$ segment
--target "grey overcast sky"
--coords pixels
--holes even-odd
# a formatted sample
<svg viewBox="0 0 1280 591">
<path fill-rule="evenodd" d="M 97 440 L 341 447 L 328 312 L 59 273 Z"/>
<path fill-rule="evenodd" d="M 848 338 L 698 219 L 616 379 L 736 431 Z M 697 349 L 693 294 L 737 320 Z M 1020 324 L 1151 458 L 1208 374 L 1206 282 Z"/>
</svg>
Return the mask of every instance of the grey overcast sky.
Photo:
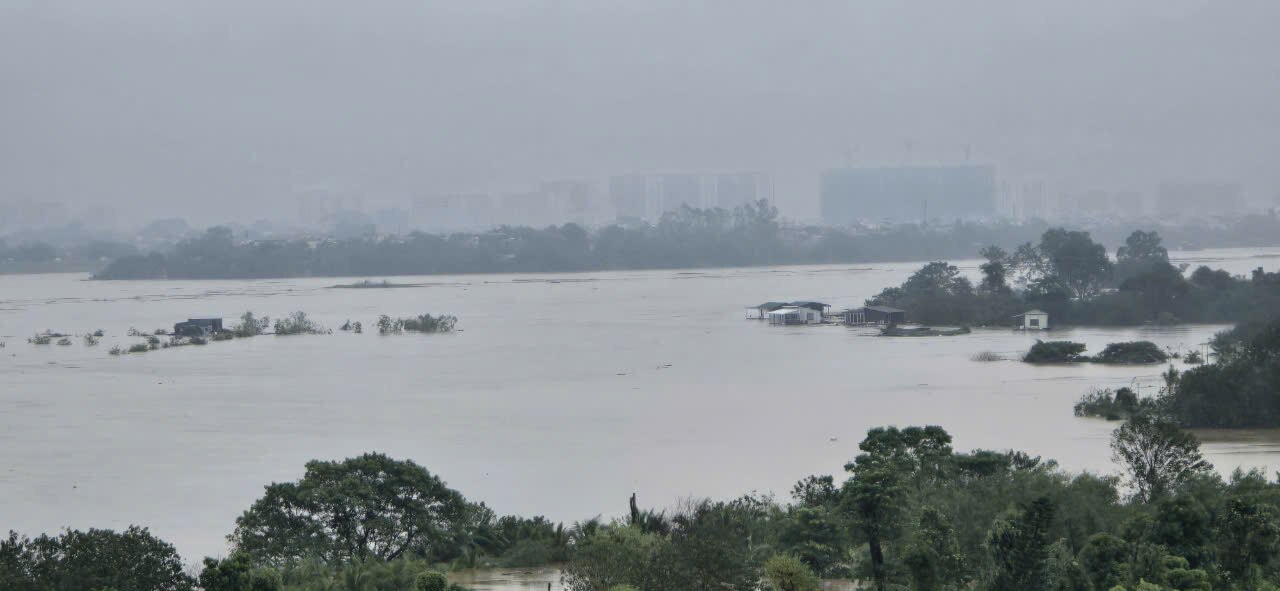
<svg viewBox="0 0 1280 591">
<path fill-rule="evenodd" d="M 1280 34 L 1280 3 L 1275 0 L 942 1 L 866 0 L 581 1 L 269 0 L 3 0 L 0 4 L 0 201 L 61 201 L 76 205 L 112 204 L 127 214 L 205 216 L 211 221 L 291 214 L 298 191 L 324 187 L 379 198 L 447 191 L 512 190 L 545 179 L 640 171 L 760 170 L 774 174 L 783 212 L 803 216 L 815 213 L 817 172 L 846 160 L 869 164 L 958 161 L 970 145 L 974 159 L 995 162 L 1007 176 L 1044 178 L 1061 187 L 1148 190 L 1162 179 L 1207 178 L 1238 180 L 1255 196 L 1280 192 Z"/>
</svg>

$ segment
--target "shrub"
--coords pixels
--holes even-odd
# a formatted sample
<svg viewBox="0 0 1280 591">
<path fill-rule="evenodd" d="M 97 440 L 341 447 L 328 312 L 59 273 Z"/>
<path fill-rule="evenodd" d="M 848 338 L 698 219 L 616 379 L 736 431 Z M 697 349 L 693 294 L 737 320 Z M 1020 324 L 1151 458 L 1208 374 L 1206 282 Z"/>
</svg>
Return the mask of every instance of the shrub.
<svg viewBox="0 0 1280 591">
<path fill-rule="evenodd" d="M 774 555 L 764 563 L 764 577 L 768 583 L 770 591 L 818 591 L 820 587 L 820 581 L 807 565 L 794 555 L 786 554 Z"/>
<path fill-rule="evenodd" d="M 449 591 L 449 584 L 446 575 L 438 571 L 427 570 L 419 574 L 415 581 L 415 587 L 416 591 Z"/>
<path fill-rule="evenodd" d="M 83 338 L 85 346 L 95 346 L 99 344 L 99 335 L 93 334 L 85 334 Z"/>
<path fill-rule="evenodd" d="M 1087 417 L 1102 417 L 1108 420 L 1121 420 L 1151 409 L 1154 401 L 1140 399 L 1131 388 L 1123 387 L 1114 391 L 1107 389 L 1093 391 L 1086 394 L 1074 405 L 1074 416 Z"/>
<path fill-rule="evenodd" d="M 1065 363 L 1083 361 L 1088 361 L 1087 357 L 1081 355 L 1086 348 L 1085 344 L 1068 341 L 1037 341 L 1023 358 L 1023 362 L 1034 363 Z"/>
<path fill-rule="evenodd" d="M 220 332 L 216 332 L 211 335 L 212 340 L 217 341 L 222 341 L 231 340 L 234 338 L 234 334 L 229 331 L 222 331 Z"/>
<path fill-rule="evenodd" d="M 979 362 L 994 362 L 1003 360 L 1003 357 L 998 353 L 991 351 L 982 351 L 972 356 L 971 360 Z"/>
<path fill-rule="evenodd" d="M 300 311 L 296 311 L 283 319 L 277 319 L 274 325 L 274 331 L 276 335 L 318 334 L 322 334 L 325 332 L 323 328 L 313 321 L 308 318 L 304 312 Z"/>
<path fill-rule="evenodd" d="M 1094 362 L 1110 364 L 1140 364 L 1159 363 L 1168 360 L 1169 355 L 1153 343 L 1149 341 L 1110 343 L 1102 352 L 1093 358 Z"/>
<path fill-rule="evenodd" d="M 1199 365 L 1204 363 L 1204 359 L 1200 352 L 1195 350 L 1187 352 L 1184 356 L 1184 363 L 1192 365 Z"/>
<path fill-rule="evenodd" d="M 33 337 L 28 339 L 28 343 L 29 342 L 36 345 L 49 345 L 52 341 L 52 337 L 47 334 L 38 334 Z"/>
<path fill-rule="evenodd" d="M 257 336 L 263 334 L 268 326 L 270 326 L 270 320 L 268 317 L 258 318 L 250 311 L 246 311 L 240 318 L 241 320 L 240 324 L 232 328 L 232 334 L 237 337 L 248 337 Z"/>
<path fill-rule="evenodd" d="M 131 345 L 128 349 L 128 353 L 144 353 L 150 350 L 150 347 L 145 343 L 138 343 Z"/>
<path fill-rule="evenodd" d="M 101 329 L 98 329 L 92 332 L 92 336 L 100 338 L 104 336 L 105 332 Z"/>
<path fill-rule="evenodd" d="M 194 336 L 190 338 L 190 344 L 195 345 L 206 345 L 208 342 L 206 338 L 199 336 Z"/>
<path fill-rule="evenodd" d="M 70 346 L 72 343 L 71 338 L 63 337 L 57 341 L 57 345 L 64 346 Z"/>
<path fill-rule="evenodd" d="M 387 315 L 380 315 L 377 324 L 378 332 L 382 335 L 401 332 L 403 329 L 403 320 L 393 320 Z"/>
<path fill-rule="evenodd" d="M 404 330 L 416 332 L 432 333 L 443 332 L 450 332 L 455 328 L 457 318 L 447 315 L 433 316 L 429 314 L 424 314 L 416 317 L 401 320 Z"/>
<path fill-rule="evenodd" d="M 352 332 L 358 334 L 362 333 L 362 322 L 356 321 L 352 327 Z"/>
<path fill-rule="evenodd" d="M 109 351 L 109 355 L 117 356 L 123 354 L 125 351 L 119 346 L 113 346 Z"/>
</svg>

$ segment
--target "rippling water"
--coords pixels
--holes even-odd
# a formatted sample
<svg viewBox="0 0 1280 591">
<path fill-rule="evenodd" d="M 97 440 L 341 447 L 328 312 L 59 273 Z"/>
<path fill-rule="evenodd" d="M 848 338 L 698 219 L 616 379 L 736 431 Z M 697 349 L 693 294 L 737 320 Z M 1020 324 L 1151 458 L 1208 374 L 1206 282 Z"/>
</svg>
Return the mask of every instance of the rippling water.
<svg viewBox="0 0 1280 591">
<path fill-rule="evenodd" d="M 256 281 L 92 282 L 79 275 L 0 276 L 0 424 L 0 527 L 27 532 L 143 524 L 176 545 L 188 560 L 222 553 L 235 519 L 271 481 L 297 479 L 309 458 L 346 458 L 372 449 L 421 462 L 472 499 L 486 501 L 498 511 L 566 520 L 623 515 L 633 490 L 643 505 L 665 507 L 686 496 L 732 497 L 751 490 L 785 493 L 794 481 L 808 474 L 840 472 L 869 426 L 938 423 L 953 433 L 957 449 L 1011 447 L 1057 459 L 1066 469 L 1113 472 L 1107 441 L 1114 423 L 1072 417 L 1072 404 L 1086 389 L 1137 384 L 1144 395 L 1154 394 L 1162 367 L 1031 366 L 1013 361 L 978 363 L 969 357 L 987 349 L 1012 358 L 1029 347 L 1035 336 L 1003 330 L 980 330 L 962 337 L 883 339 L 868 331 L 832 326 L 779 328 L 743 319 L 743 306 L 768 300 L 812 298 L 840 307 L 859 304 L 882 287 L 901 282 L 918 264 L 507 276 L 491 275 L 399 279 L 428 285 L 401 289 L 326 289 L 349 278 Z M 447 335 L 334 334 L 325 336 L 265 337 L 115 357 L 106 354 L 111 345 L 135 342 L 125 331 L 166 327 L 189 316 L 219 315 L 231 319 L 246 310 L 276 317 L 300 309 L 332 328 L 349 318 L 371 327 L 378 314 L 455 313 L 463 332 Z M 1208 456 L 1225 472 L 1237 466 L 1279 467 L 1276 432 L 1206 433 Z M 1205 342 L 1220 326 L 1055 331 L 1054 337 L 1083 341 L 1095 352 L 1109 342 L 1142 338 L 1184 351 Z M 1184 256 L 1241 273 L 1276 259 L 1280 250 L 1207 250 Z M 44 329 L 78 333 L 100 327 L 108 333 L 98 347 L 28 345 L 25 337 Z M 527 589 L 517 586 L 477 586 L 482 589 Z"/>
</svg>

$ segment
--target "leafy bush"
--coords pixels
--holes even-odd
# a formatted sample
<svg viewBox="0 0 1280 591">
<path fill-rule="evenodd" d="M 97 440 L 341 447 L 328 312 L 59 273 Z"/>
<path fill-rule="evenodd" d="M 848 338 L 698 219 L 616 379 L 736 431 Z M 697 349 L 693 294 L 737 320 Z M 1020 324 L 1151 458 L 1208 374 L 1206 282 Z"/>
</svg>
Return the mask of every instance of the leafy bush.
<svg viewBox="0 0 1280 591">
<path fill-rule="evenodd" d="M 1168 360 L 1169 355 L 1152 342 L 1148 341 L 1109 343 L 1103 351 L 1092 359 L 1094 362 L 1110 364 L 1141 364 L 1160 363 Z"/>
<path fill-rule="evenodd" d="M 1101 417 L 1110 420 L 1121 420 L 1150 409 L 1154 403 L 1152 399 L 1141 400 L 1131 388 L 1123 387 L 1113 392 L 1109 389 L 1097 390 L 1085 394 L 1074 406 L 1074 415 L 1082 417 Z"/>
<path fill-rule="evenodd" d="M 137 343 L 132 345 L 128 349 L 128 353 L 144 353 L 150 350 L 150 347 L 145 343 Z"/>
<path fill-rule="evenodd" d="M 818 591 L 821 583 L 807 565 L 794 555 L 786 554 L 780 554 L 768 559 L 764 564 L 764 577 L 767 582 L 769 591 Z"/>
<path fill-rule="evenodd" d="M 39 334 L 28 339 L 28 343 L 29 342 L 36 345 L 49 345 L 52 341 L 52 336 L 47 334 Z"/>
<path fill-rule="evenodd" d="M 215 332 L 211 334 L 212 341 L 222 341 L 231 340 L 234 338 L 234 334 L 229 331 L 222 331 L 218 332 Z"/>
<path fill-rule="evenodd" d="M 429 314 L 424 314 L 419 316 L 402 320 L 403 329 L 407 331 L 430 333 L 445 332 L 450 332 L 454 329 L 457 320 L 455 317 L 447 315 L 433 316 Z"/>
<path fill-rule="evenodd" d="M 230 330 L 234 336 L 243 338 L 257 336 L 263 334 L 270 325 L 270 321 L 269 317 L 256 318 L 252 311 L 247 311 L 240 316 L 241 323 Z"/>
<path fill-rule="evenodd" d="M 1191 365 L 1199 365 L 1204 363 L 1204 359 L 1201 353 L 1196 350 L 1188 351 L 1184 356 L 1184 363 Z"/>
<path fill-rule="evenodd" d="M 387 315 L 380 315 L 376 325 L 380 334 L 384 335 L 403 332 L 403 321 L 398 319 L 394 320 Z"/>
<path fill-rule="evenodd" d="M 283 319 L 277 319 L 274 325 L 274 331 L 276 335 L 319 334 L 324 334 L 326 331 L 319 325 L 308 318 L 304 312 L 300 311 L 296 311 Z"/>
<path fill-rule="evenodd" d="M 416 591 L 449 591 L 449 584 L 446 575 L 438 571 L 429 571 L 431 570 L 420 573 L 415 580 L 415 587 Z"/>
<path fill-rule="evenodd" d="M 1003 360 L 1003 356 L 993 351 L 982 351 L 972 356 L 970 360 L 980 362 L 994 362 Z"/>
<path fill-rule="evenodd" d="M 1067 363 L 1089 360 L 1081 354 L 1087 349 L 1085 344 L 1068 341 L 1042 341 L 1038 340 L 1023 358 L 1023 362 L 1034 363 Z"/>
<path fill-rule="evenodd" d="M 70 346 L 72 343 L 71 339 L 67 337 L 63 337 L 57 341 L 57 345 L 64 346 Z"/>
<path fill-rule="evenodd" d="M 109 355 L 117 356 L 126 352 L 119 346 L 113 346 L 109 351 Z"/>
<path fill-rule="evenodd" d="M 99 335 L 93 334 L 85 334 L 83 338 L 84 344 L 87 346 L 95 346 L 99 344 Z"/>
</svg>

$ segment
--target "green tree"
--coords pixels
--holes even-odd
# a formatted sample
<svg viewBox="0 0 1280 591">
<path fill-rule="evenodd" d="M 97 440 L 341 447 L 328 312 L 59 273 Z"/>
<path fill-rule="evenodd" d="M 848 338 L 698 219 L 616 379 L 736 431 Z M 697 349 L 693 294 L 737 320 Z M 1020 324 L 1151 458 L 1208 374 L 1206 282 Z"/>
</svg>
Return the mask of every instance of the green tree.
<svg viewBox="0 0 1280 591">
<path fill-rule="evenodd" d="M 768 591 L 820 591 L 820 581 L 804 562 L 794 555 L 786 554 L 780 554 L 772 557 L 763 564 L 764 578 L 768 583 Z"/>
<path fill-rule="evenodd" d="M 1113 433 L 1111 444 L 1113 459 L 1124 467 L 1139 499 L 1150 502 L 1161 498 L 1192 478 L 1212 469 L 1212 465 L 1203 459 L 1196 436 L 1163 419 L 1144 414 L 1139 414 L 1131 417 Z"/>
<path fill-rule="evenodd" d="M 1080 560 L 1092 584 L 1094 589 L 1108 589 L 1126 584 L 1130 577 L 1128 560 L 1130 553 L 1128 545 L 1124 540 L 1108 533 L 1100 533 L 1092 536 L 1080 553 Z"/>
<path fill-rule="evenodd" d="M 283 587 L 278 572 L 253 567 L 251 557 L 242 552 L 237 552 L 222 561 L 206 557 L 203 562 L 203 569 L 198 578 L 199 587 L 203 591 L 277 591 Z"/>
<path fill-rule="evenodd" d="M 869 562 L 873 583 L 877 591 L 885 591 L 888 587 L 888 573 L 884 551 L 885 543 L 898 535 L 900 515 L 904 508 L 904 497 L 908 490 L 905 479 L 911 474 L 912 459 L 901 432 L 896 428 L 872 428 L 859 446 L 862 451 L 853 462 L 846 464 L 845 469 L 853 475 L 845 484 L 845 507 L 857 529 L 867 541 Z"/>
<path fill-rule="evenodd" d="M 990 591 L 1040 591 L 1048 588 L 1050 583 L 1049 556 L 1051 545 L 1049 534 L 1055 511 L 1052 501 L 1047 497 L 1040 497 L 1030 503 L 1018 514 L 1010 518 L 997 520 L 988 535 L 988 546 L 994 569 L 989 587 Z"/>
<path fill-rule="evenodd" d="M 1273 507 L 1253 499 L 1235 498 L 1229 502 L 1222 529 L 1223 537 L 1219 550 L 1220 560 L 1224 568 L 1237 583 L 1250 590 L 1259 588 L 1256 583 L 1263 578 L 1266 567 L 1275 562 L 1280 554 L 1280 522 Z"/>
<path fill-rule="evenodd" d="M 954 529 L 947 517 L 933 507 L 925 507 L 922 511 L 914 539 L 905 552 L 904 561 L 912 577 L 915 590 L 943 590 L 963 588 L 966 581 L 966 562 L 956 537 Z"/>
<path fill-rule="evenodd" d="M 789 521 L 780 534 L 780 543 L 784 549 L 802 561 L 817 573 L 824 575 L 829 573 L 846 558 L 848 550 L 847 537 L 844 533 L 845 523 L 834 510 L 826 506 L 805 506 L 796 508 Z"/>
<path fill-rule="evenodd" d="M 1111 277 L 1113 266 L 1103 245 L 1094 242 L 1088 232 L 1070 231 L 1060 228 L 1053 228 L 1044 233 L 1037 249 L 1040 268 L 1070 289 L 1076 299 L 1085 300 L 1092 298 Z"/>
<path fill-rule="evenodd" d="M 1010 255 L 1004 250 L 997 246 L 988 246 L 980 252 L 981 256 L 988 261 L 979 266 L 983 276 L 980 288 L 983 292 L 993 294 L 1007 294 L 1011 292 L 1008 282 L 1008 277 L 1010 264 Z"/>
<path fill-rule="evenodd" d="M 181 560 L 173 546 L 151 535 L 147 529 L 132 526 L 122 532 L 98 529 L 68 531 L 57 537 L 43 535 L 34 539 L 28 539 L 11 532 L 7 540 L 0 541 L 0 587 L 8 591 L 88 590 L 109 588 L 121 591 L 190 591 L 194 581 L 184 573 Z"/>
<path fill-rule="evenodd" d="M 259 563 L 278 564 L 310 556 L 330 562 L 354 559 L 390 560 L 409 555 L 445 561 L 458 555 L 470 534 L 470 519 L 474 511 L 461 494 L 447 487 L 443 481 L 412 461 L 398 461 L 381 454 L 372 453 L 339 462 L 308 461 L 303 479 L 293 483 L 275 483 L 266 487 L 266 493 L 239 518 L 231 539 L 237 549 L 249 553 Z"/>
<path fill-rule="evenodd" d="M 613 525 L 586 530 L 591 532 L 579 538 L 573 558 L 563 568 L 565 587 L 571 591 L 596 591 L 622 585 L 630 585 L 644 590 L 675 588 L 672 565 L 664 560 L 673 557 L 670 541 L 660 535 L 642 532 L 636 527 Z"/>
</svg>

